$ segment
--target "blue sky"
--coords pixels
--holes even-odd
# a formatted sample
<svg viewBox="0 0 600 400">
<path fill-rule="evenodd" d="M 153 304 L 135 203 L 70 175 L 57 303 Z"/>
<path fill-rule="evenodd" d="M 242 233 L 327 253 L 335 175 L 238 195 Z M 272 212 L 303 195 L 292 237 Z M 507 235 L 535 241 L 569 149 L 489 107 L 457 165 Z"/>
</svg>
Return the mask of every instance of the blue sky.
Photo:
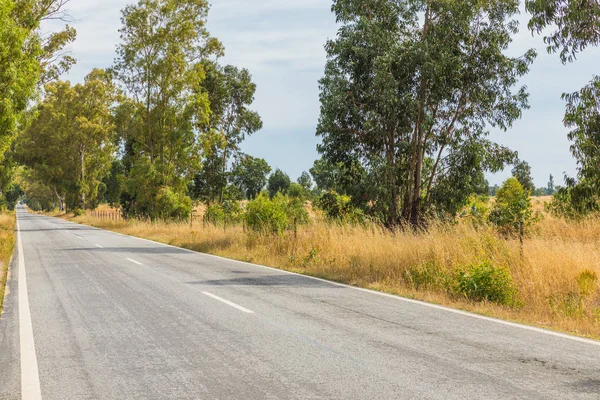
<svg viewBox="0 0 600 400">
<path fill-rule="evenodd" d="M 251 137 L 243 145 L 243 150 L 251 155 L 265 158 L 272 166 L 285 170 L 295 180 L 303 170 L 308 170 L 318 155 L 315 147 L 319 140 L 314 133 L 319 113 L 318 82 L 322 75 L 325 62 L 324 43 L 336 35 L 335 17 L 330 12 L 331 0 L 213 0 L 208 26 L 212 35 L 220 39 L 225 46 L 227 52 L 222 62 L 250 69 L 257 86 L 256 98 L 253 108 L 260 112 L 265 128 Z M 600 73 L 600 49 L 586 50 L 574 64 L 563 66 L 556 55 L 547 55 L 541 37 L 532 37 L 526 28 L 527 15 L 523 15 L 521 33 L 516 37 L 510 52 L 515 55 L 523 53 L 527 48 L 537 48 L 539 56 L 530 73 L 521 82 L 529 88 L 531 107 L 509 132 L 492 132 L 493 139 L 519 152 L 520 157 L 531 164 L 533 176 L 537 186 L 545 186 L 551 172 L 554 176 L 559 184 L 565 172 L 571 175 L 575 173 L 575 164 L 570 154 L 567 132 L 562 123 L 564 104 L 560 98 L 561 93 L 576 91 L 587 83 L 595 73 Z M 106 68 L 112 64 L 116 45 L 119 41 L 120 10 L 134 0 L 72 0 L 68 7 L 79 37 L 69 50 L 79 62 L 65 78 L 78 83 L 93 67 Z M 499 183 L 510 175 L 510 170 L 488 177 L 491 184 Z M 48 25 L 43 28 L 49 30 L 53 27 Z"/>
</svg>

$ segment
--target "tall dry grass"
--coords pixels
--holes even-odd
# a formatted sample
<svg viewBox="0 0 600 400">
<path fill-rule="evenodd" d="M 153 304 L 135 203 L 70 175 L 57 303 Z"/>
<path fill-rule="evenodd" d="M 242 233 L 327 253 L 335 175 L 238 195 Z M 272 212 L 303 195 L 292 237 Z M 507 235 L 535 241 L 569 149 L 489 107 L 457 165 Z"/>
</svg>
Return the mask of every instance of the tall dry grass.
<svg viewBox="0 0 600 400">
<path fill-rule="evenodd" d="M 465 222 L 454 225 L 434 225 L 425 233 L 392 232 L 376 226 L 344 226 L 321 221 L 299 228 L 296 236 L 292 233 L 276 237 L 244 232 L 242 226 L 218 227 L 197 223 L 191 228 L 189 224 L 119 221 L 95 218 L 88 215 L 79 217 L 75 221 L 198 251 L 301 273 L 459 308 L 493 316 L 596 338 L 600 338 L 600 292 L 597 278 L 600 274 L 600 221 L 589 221 L 578 223 L 566 222 L 546 216 L 525 240 L 522 249 L 519 240 L 503 239 L 490 227 L 475 227 Z M 444 284 L 416 284 L 410 271 L 433 272 L 451 280 L 468 265 L 480 263 L 485 260 L 510 272 L 518 292 L 518 305 L 504 306 L 486 302 L 476 302 L 457 294 Z M 428 266 L 434 266 L 435 271 L 427 271 Z"/>
<path fill-rule="evenodd" d="M 12 255 L 15 241 L 14 236 L 15 216 L 14 212 L 0 212 L 0 312 L 1 314 L 3 304 L 6 280 L 7 279 L 8 267 L 9 262 Z"/>
</svg>

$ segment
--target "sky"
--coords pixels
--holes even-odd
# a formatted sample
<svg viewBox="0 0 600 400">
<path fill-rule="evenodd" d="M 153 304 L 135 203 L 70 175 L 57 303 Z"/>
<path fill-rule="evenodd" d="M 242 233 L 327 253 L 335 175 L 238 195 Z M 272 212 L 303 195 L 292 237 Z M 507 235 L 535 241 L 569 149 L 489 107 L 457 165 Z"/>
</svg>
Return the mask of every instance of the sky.
<svg viewBox="0 0 600 400">
<path fill-rule="evenodd" d="M 323 75 L 326 56 L 324 46 L 327 40 L 335 37 L 337 29 L 334 16 L 330 10 L 332 0 L 213 0 L 208 19 L 208 30 L 224 44 L 226 53 L 221 62 L 249 69 L 258 88 L 252 108 L 261 115 L 264 127 L 245 141 L 242 146 L 243 151 L 256 157 L 265 158 L 273 168 L 282 168 L 294 180 L 319 157 L 316 147 L 320 139 L 314 135 L 319 113 L 319 94 L 318 81 Z M 517 35 L 508 53 L 516 56 L 531 48 L 537 48 L 539 55 L 530 72 L 520 83 L 528 87 L 531 106 L 508 132 L 492 131 L 491 139 L 519 152 L 519 157 L 530 163 L 534 180 L 537 186 L 546 186 L 550 174 L 554 174 L 556 184 L 562 183 L 564 174 L 575 175 L 576 165 L 569 151 L 568 131 L 563 125 L 564 103 L 561 99 L 561 93 L 578 91 L 600 70 L 594 66 L 600 65 L 600 49 L 589 49 L 579 56 L 577 62 L 564 66 L 556 55 L 548 55 L 541 37 L 531 35 L 526 29 L 527 15 L 521 14 L 521 32 Z M 77 40 L 68 49 L 79 62 L 63 78 L 79 83 L 91 69 L 111 67 L 115 56 L 115 47 L 119 43 L 120 9 L 135 0 L 71 0 L 67 9 L 78 32 Z M 491 185 L 499 184 L 510 175 L 510 169 L 487 177 Z M 50 32 L 55 26 L 48 24 L 42 28 Z"/>
</svg>

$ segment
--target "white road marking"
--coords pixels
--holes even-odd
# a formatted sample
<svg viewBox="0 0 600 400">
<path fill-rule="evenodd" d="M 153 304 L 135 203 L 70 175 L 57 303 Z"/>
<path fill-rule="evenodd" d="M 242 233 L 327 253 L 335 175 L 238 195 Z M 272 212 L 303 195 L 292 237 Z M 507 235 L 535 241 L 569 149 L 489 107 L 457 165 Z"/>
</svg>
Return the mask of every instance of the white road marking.
<svg viewBox="0 0 600 400">
<path fill-rule="evenodd" d="M 103 246 L 96 244 L 94 245 L 98 248 L 103 248 Z"/>
<path fill-rule="evenodd" d="M 202 292 L 203 294 L 221 302 L 222 302 L 243 312 L 250 314 L 254 314 L 254 312 L 250 310 L 239 305 L 208 292 Z"/>
<path fill-rule="evenodd" d="M 137 261 L 130 258 L 126 258 L 126 260 L 127 260 L 138 265 L 143 265 L 143 264 Z"/>
<path fill-rule="evenodd" d="M 25 263 L 19 222 L 17 217 L 18 264 L 19 273 L 18 278 L 18 290 L 20 338 L 21 374 L 21 391 L 23 400 L 41 400 L 41 392 L 37 359 L 34 340 L 29 301 L 27 289 Z"/>
</svg>

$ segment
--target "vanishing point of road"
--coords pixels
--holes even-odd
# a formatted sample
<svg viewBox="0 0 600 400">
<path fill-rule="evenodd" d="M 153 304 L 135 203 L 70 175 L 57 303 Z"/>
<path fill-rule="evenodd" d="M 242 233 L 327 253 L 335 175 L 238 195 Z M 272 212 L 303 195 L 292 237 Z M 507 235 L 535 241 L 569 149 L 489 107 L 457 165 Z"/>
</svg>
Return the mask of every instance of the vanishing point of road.
<svg viewBox="0 0 600 400">
<path fill-rule="evenodd" d="M 210 256 L 29 213 L 20 205 L 17 210 L 19 243 L 11 265 L 5 307 L 0 322 L 0 399 L 426 399 L 600 399 L 600 342 L 509 323 L 258 266 Z"/>
</svg>

